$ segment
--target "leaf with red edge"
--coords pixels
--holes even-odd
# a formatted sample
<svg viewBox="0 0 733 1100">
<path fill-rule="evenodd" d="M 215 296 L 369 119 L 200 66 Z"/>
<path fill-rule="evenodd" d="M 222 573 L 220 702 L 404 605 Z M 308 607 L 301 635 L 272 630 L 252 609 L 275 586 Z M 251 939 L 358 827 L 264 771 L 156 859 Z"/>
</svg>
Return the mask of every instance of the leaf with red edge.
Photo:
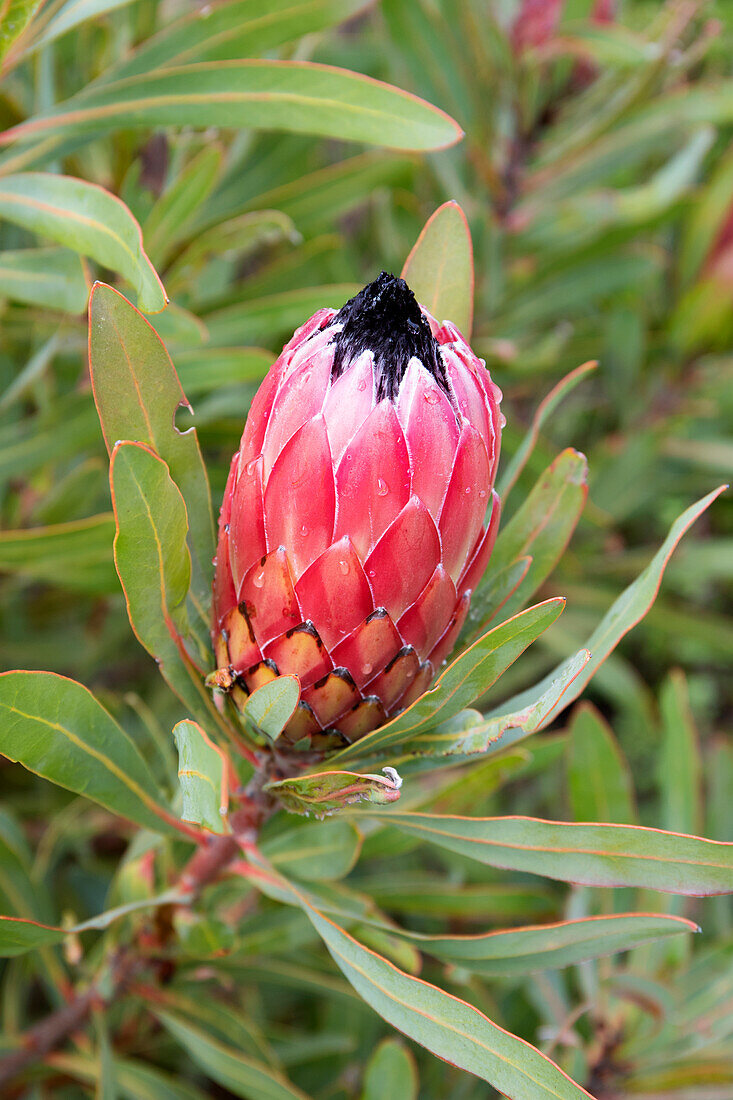
<svg viewBox="0 0 733 1100">
<path fill-rule="evenodd" d="M 156 660 L 165 679 L 195 717 L 209 727 L 215 712 L 201 674 L 193 665 L 184 647 L 184 640 L 190 637 L 189 621 L 186 607 L 191 571 L 190 555 L 186 540 L 187 522 L 185 503 L 164 462 L 153 450 L 141 444 L 122 441 L 115 446 L 111 458 L 110 479 L 117 530 L 114 543 L 115 563 L 125 595 L 131 625 L 139 641 Z"/>
<path fill-rule="evenodd" d="M 559 455 L 543 473 L 517 512 L 499 533 L 483 583 L 478 587 L 474 600 L 480 614 L 482 588 L 490 585 L 497 572 L 521 558 L 530 555 L 532 559 L 526 575 L 504 606 L 504 614 L 512 615 L 531 598 L 552 571 L 565 550 L 584 508 L 588 490 L 587 482 L 588 466 L 585 456 L 569 447 Z"/>
<path fill-rule="evenodd" d="M 171 905 L 186 901 L 186 892 L 175 888 L 154 897 L 148 897 L 130 902 L 106 911 L 82 922 L 65 927 L 44 924 L 23 918 L 0 916 L 0 957 L 13 957 L 34 949 L 61 942 L 66 936 L 90 930 L 102 930 L 108 927 L 115 921 L 135 911 L 162 905 Z"/>
<path fill-rule="evenodd" d="M 648 612 L 656 598 L 666 566 L 674 550 L 684 534 L 700 516 L 727 487 L 723 484 L 686 509 L 675 521 L 662 545 L 642 573 L 621 593 L 583 647 L 590 652 L 590 658 L 571 682 L 570 689 L 558 697 L 556 705 L 546 711 L 537 729 L 545 728 L 556 716 L 580 695 L 599 667 L 614 649 L 623 636 L 635 626 Z M 567 675 L 568 670 L 578 658 L 577 654 L 559 665 L 537 684 L 507 701 L 486 716 L 487 722 L 501 721 L 504 715 L 522 711 L 551 689 L 553 684 Z M 512 725 L 505 727 L 508 734 L 496 743 L 496 748 L 501 749 L 524 736 L 528 731 Z"/>
<path fill-rule="evenodd" d="M 525 817 L 476 818 L 397 812 L 382 816 L 379 811 L 368 811 L 370 816 L 379 816 L 384 823 L 487 865 L 593 886 L 623 886 L 642 887 L 691 896 L 733 893 L 733 843 L 716 842 L 699 837 L 628 825 L 566 823 Z"/>
<path fill-rule="evenodd" d="M 242 871 L 257 884 L 260 879 L 265 892 L 288 903 L 300 906 L 323 940 L 336 964 L 363 999 L 387 1022 L 447 1062 L 473 1074 L 515 1100 L 587 1100 L 590 1094 L 575 1083 L 552 1061 L 525 1041 L 499 1027 L 473 1006 L 421 979 L 413 977 L 362 944 L 319 910 L 308 897 L 270 869 L 249 867 Z"/>
<path fill-rule="evenodd" d="M 98 185 L 76 178 L 44 172 L 28 172 L 4 177 L 0 186 L 0 218 L 12 222 L 95 260 L 106 268 L 117 271 L 136 288 L 141 309 L 147 312 L 157 312 L 165 308 L 167 300 L 161 281 L 144 250 L 141 228 L 127 206 L 118 198 Z"/>
<path fill-rule="evenodd" d="M 451 146 L 463 137 L 459 125 L 444 112 L 423 100 L 383 82 L 339 68 L 303 61 L 239 59 L 188 65 L 137 74 L 125 80 L 95 87 L 93 100 L 79 95 L 0 134 L 0 145 L 33 143 L 48 137 L 108 133 L 117 129 L 175 126 L 206 128 L 214 126 L 302 133 L 419 152 Z"/>
<path fill-rule="evenodd" d="M 132 740 L 86 688 L 72 680 L 51 673 L 24 671 L 12 671 L 0 675 L 0 754 L 61 787 L 84 795 L 107 809 L 148 829 L 169 833 L 175 822 L 153 780 L 149 769 Z"/>
<path fill-rule="evenodd" d="M 327 771 L 268 783 L 265 789 L 279 801 L 288 812 L 318 816 L 329 815 L 351 804 L 362 803 L 384 804 L 396 801 L 399 797 L 401 781 L 393 769 L 385 769 L 385 775 L 364 774 L 342 771 Z"/>
<path fill-rule="evenodd" d="M 564 398 L 582 381 L 598 367 L 598 362 L 594 360 L 582 364 L 566 375 L 554 386 L 538 406 L 528 431 L 498 480 L 497 489 L 502 500 L 505 501 L 525 466 L 533 451 L 541 429 Z"/>
<path fill-rule="evenodd" d="M 192 562 L 192 581 L 189 595 L 192 623 L 200 640 L 202 656 L 207 652 L 213 557 L 215 551 L 213 517 L 207 476 L 194 428 L 182 433 L 175 428 L 175 416 L 179 406 L 189 407 L 174 367 L 162 342 L 148 321 L 118 291 L 98 282 L 93 288 L 89 306 L 89 364 L 95 400 L 107 449 L 111 453 L 118 440 L 132 440 L 153 449 L 167 465 L 185 503 L 189 528 L 188 539 Z"/>
<path fill-rule="evenodd" d="M 405 263 L 401 274 L 414 292 L 419 302 L 440 322 L 451 320 L 467 339 L 471 337 L 474 285 L 473 252 L 470 230 L 465 215 L 458 202 L 450 201 L 440 206 L 431 216 L 423 228 Z"/>
</svg>

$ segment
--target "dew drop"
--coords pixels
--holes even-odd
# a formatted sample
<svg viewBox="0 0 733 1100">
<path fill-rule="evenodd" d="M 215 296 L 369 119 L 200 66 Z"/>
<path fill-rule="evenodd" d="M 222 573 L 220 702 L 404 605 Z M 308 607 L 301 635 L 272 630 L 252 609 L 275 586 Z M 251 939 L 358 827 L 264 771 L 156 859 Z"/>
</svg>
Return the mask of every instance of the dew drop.
<svg viewBox="0 0 733 1100">
<path fill-rule="evenodd" d="M 343 575 L 347 575 L 349 572 L 349 563 L 344 560 L 339 560 L 339 567 L 340 571 Z"/>
<path fill-rule="evenodd" d="M 434 405 L 438 403 L 440 399 L 440 396 L 436 390 L 431 388 L 424 392 L 424 398 L 427 403 Z"/>
<path fill-rule="evenodd" d="M 369 576 L 373 578 L 375 577 L 376 573 L 376 571 L 374 570 L 369 570 L 368 573 Z"/>
<path fill-rule="evenodd" d="M 479 494 L 478 494 L 481 499 L 485 498 L 487 494 L 485 490 L 481 489 L 483 490 L 479 490 Z"/>
<path fill-rule="evenodd" d="M 377 480 L 377 495 L 383 497 L 388 494 L 389 490 L 387 483 L 380 476 Z"/>
<path fill-rule="evenodd" d="M 258 459 L 256 458 L 249 461 L 246 466 L 245 471 L 248 476 L 252 476 L 255 471 L 257 465 Z"/>
<path fill-rule="evenodd" d="M 465 489 L 465 493 L 468 494 L 472 493 L 471 492 L 471 487 L 469 486 L 468 485 Z"/>
<path fill-rule="evenodd" d="M 265 576 L 264 571 L 263 571 L 254 577 L 252 582 L 254 586 L 259 589 L 263 588 Z"/>
<path fill-rule="evenodd" d="M 230 530 L 230 524 L 226 522 L 223 526 L 223 528 L 224 532 L 228 534 Z"/>
<path fill-rule="evenodd" d="M 373 670 L 373 665 L 368 662 L 363 665 L 363 669 L 364 675 L 368 676 Z"/>
<path fill-rule="evenodd" d="M 363 392 L 366 388 L 366 380 L 362 378 L 358 381 L 357 386 L 357 391 Z"/>
<path fill-rule="evenodd" d="M 305 537 L 308 533 L 308 528 L 306 524 L 302 524 L 300 530 L 301 535 Z"/>
</svg>

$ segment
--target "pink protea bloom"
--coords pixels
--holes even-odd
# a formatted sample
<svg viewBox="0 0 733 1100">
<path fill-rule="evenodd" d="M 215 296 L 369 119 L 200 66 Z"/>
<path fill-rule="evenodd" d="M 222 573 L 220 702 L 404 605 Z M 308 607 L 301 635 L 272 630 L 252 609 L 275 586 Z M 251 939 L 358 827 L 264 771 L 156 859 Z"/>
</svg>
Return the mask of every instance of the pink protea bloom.
<svg viewBox="0 0 733 1100">
<path fill-rule="evenodd" d="M 425 691 L 453 647 L 468 610 L 471 593 L 486 567 L 496 536 L 501 503 L 493 489 L 503 420 L 499 410 L 500 392 L 453 323 L 439 324 L 417 301 L 405 281 L 383 273 L 338 311 L 322 308 L 297 330 L 269 371 L 253 401 L 238 453 L 233 458 L 220 516 L 214 592 L 213 637 L 221 673 L 216 682 L 242 695 L 281 673 L 299 676 L 302 699 L 284 734 L 288 742 L 323 747 L 350 742 L 383 723 Z"/>
</svg>

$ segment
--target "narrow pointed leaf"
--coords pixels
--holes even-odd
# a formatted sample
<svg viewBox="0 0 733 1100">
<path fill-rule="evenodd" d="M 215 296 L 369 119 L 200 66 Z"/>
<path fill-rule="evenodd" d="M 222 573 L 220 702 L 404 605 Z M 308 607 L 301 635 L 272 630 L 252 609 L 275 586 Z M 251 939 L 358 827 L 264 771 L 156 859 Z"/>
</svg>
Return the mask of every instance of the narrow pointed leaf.
<svg viewBox="0 0 733 1100">
<path fill-rule="evenodd" d="M 0 58 L 4 57 L 14 42 L 22 33 L 32 18 L 41 0 L 7 0 L 0 9 Z"/>
<path fill-rule="evenodd" d="M 376 810 L 364 811 L 406 832 L 488 865 L 586 885 L 647 887 L 665 892 L 696 896 L 733 892 L 733 843 L 717 842 L 698 837 L 627 825 L 585 824 L 566 823 L 523 817 L 475 818 L 393 812 L 383 816 Z"/>
<path fill-rule="evenodd" d="M 363 945 L 301 897 L 302 907 L 325 943 L 335 962 L 362 998 L 387 1022 L 446 1061 L 473 1074 L 515 1100 L 577 1100 L 590 1095 L 563 1073 L 552 1061 L 526 1042 L 497 1026 L 473 1006 L 416 977 L 411 976 Z"/>
<path fill-rule="evenodd" d="M 724 490 L 727 486 L 720 486 L 684 511 L 673 524 L 665 540 L 649 564 L 629 587 L 618 597 L 588 640 L 585 647 L 591 655 L 581 672 L 573 679 L 571 689 L 562 695 L 562 710 L 580 695 L 599 667 L 614 649 L 623 636 L 646 615 L 656 598 L 666 566 L 675 548 L 687 530 Z M 537 684 L 516 696 L 487 716 L 490 721 L 498 717 L 504 712 L 514 712 L 522 710 L 547 691 L 558 678 L 565 676 L 569 665 L 567 661 L 559 665 Z M 523 736 L 524 732 L 521 727 L 513 727 L 515 733 L 501 739 L 502 748 Z M 539 727 L 543 728 L 551 722 L 560 711 L 556 707 L 547 711 Z"/>
<path fill-rule="evenodd" d="M 0 532 L 0 573 L 7 573 L 86 592 L 110 594 L 119 592 L 119 582 L 114 570 L 110 552 L 115 530 L 114 518 L 110 512 L 88 518 L 42 527 Z"/>
<path fill-rule="evenodd" d="M 365 757 L 408 742 L 452 717 L 484 693 L 539 635 L 555 621 L 564 608 L 564 599 L 554 598 L 532 607 L 497 627 L 474 644 L 445 669 L 434 686 L 395 719 L 337 754 L 333 759 L 340 762 Z"/>
<path fill-rule="evenodd" d="M 266 1064 L 239 1053 L 236 1049 L 213 1038 L 204 1030 L 170 1012 L 157 1009 L 155 1014 L 166 1029 L 185 1049 L 194 1062 L 214 1081 L 233 1094 L 246 1100 L 308 1100 L 307 1096 L 287 1080 L 285 1076 Z"/>
<path fill-rule="evenodd" d="M 571 723 L 568 747 L 568 784 L 573 815 L 576 821 L 604 821 L 619 824 L 634 824 L 637 818 L 635 809 L 632 777 L 627 763 L 608 725 L 590 703 L 583 703 L 576 709 Z"/>
<path fill-rule="evenodd" d="M 0 144 L 31 143 L 56 135 L 104 134 L 122 128 L 177 126 L 204 128 L 215 126 L 296 132 L 414 151 L 440 149 L 458 142 L 463 132 L 448 115 L 417 97 L 379 81 L 338 68 L 303 61 L 239 60 L 188 65 L 134 76 L 95 88 L 93 103 L 82 96 L 0 134 Z"/>
<path fill-rule="evenodd" d="M 366 5 L 364 0 L 234 0 L 215 6 L 202 18 L 199 10 L 188 12 L 142 44 L 128 57 L 123 58 L 100 81 L 105 83 L 134 75 L 147 73 L 159 67 L 192 62 L 217 61 L 259 56 L 307 34 L 319 31 L 348 18 Z"/>
<path fill-rule="evenodd" d="M 145 898 L 115 907 L 87 920 L 64 927 L 44 924 L 28 919 L 4 916 L 0 916 L 0 957 L 12 957 L 43 946 L 61 942 L 68 935 L 81 933 L 90 930 L 104 930 L 117 920 L 133 912 L 153 907 L 174 904 L 184 901 L 186 897 L 185 893 L 174 888 L 155 897 Z"/>
<path fill-rule="evenodd" d="M 599 366 L 597 361 L 588 361 L 567 374 L 556 384 L 539 405 L 532 420 L 530 428 L 498 480 L 497 489 L 502 500 L 506 500 L 511 490 L 532 454 L 542 427 L 565 397 L 582 381 Z"/>
<path fill-rule="evenodd" d="M 170 358 L 154 329 L 126 299 L 111 287 L 97 283 L 93 289 L 89 310 L 90 322 L 89 361 L 95 399 L 107 448 L 110 454 L 118 440 L 132 440 L 151 447 L 168 466 L 172 478 L 182 494 L 188 516 L 192 571 L 191 593 L 194 627 L 204 646 L 208 646 L 209 611 L 214 549 L 213 517 L 207 476 L 194 428 L 181 434 L 174 425 L 175 413 L 180 406 L 189 407 Z"/>
<path fill-rule="evenodd" d="M 88 690 L 78 683 L 51 673 L 14 671 L 0 674 L 0 754 L 20 763 L 29 770 L 60 786 L 84 795 L 108 809 L 144 827 L 158 831 L 169 831 L 171 816 L 152 779 L 148 767 L 132 741 Z"/>
<path fill-rule="evenodd" d="M 49 247 L 45 248 L 28 248 L 0 253 L 0 297 L 32 305 L 79 315 L 84 310 L 88 296 L 88 288 L 79 256 L 64 248 Z"/>
<path fill-rule="evenodd" d="M 228 831 L 225 819 L 228 807 L 229 783 L 229 764 L 223 751 L 216 746 L 198 724 L 189 720 L 183 720 L 174 727 L 173 735 L 179 756 L 178 778 L 182 795 L 182 806 L 181 815 L 183 820 L 199 824 L 215 833 L 220 834 Z"/>
<path fill-rule="evenodd" d="M 4 177 L 0 183 L 0 218 L 10 221 L 93 259 L 102 265 L 123 275 L 137 290 L 140 308 L 148 312 L 157 312 L 164 308 L 167 300 L 160 279 L 144 251 L 140 226 L 124 203 L 102 187 L 76 178 L 40 172 L 29 172 Z"/>
<path fill-rule="evenodd" d="M 519 975 L 545 969 L 557 969 L 576 964 L 584 960 L 601 957 L 628 950 L 640 944 L 668 936 L 699 931 L 698 925 L 685 919 L 658 914 L 630 913 L 610 916 L 592 917 L 472 936 L 447 936 L 410 933 L 401 928 L 397 933 L 407 938 L 420 949 L 442 960 L 477 973 L 495 976 Z"/>
<path fill-rule="evenodd" d="M 529 554 L 532 559 L 526 575 L 504 606 L 504 614 L 512 615 L 529 600 L 552 571 L 568 543 L 584 508 L 588 490 L 587 483 L 588 465 L 584 455 L 568 448 L 558 456 L 543 474 L 517 512 L 499 534 L 484 584 L 490 584 L 495 572 Z"/>
<path fill-rule="evenodd" d="M 474 286 L 473 255 L 470 230 L 464 212 L 456 201 L 449 201 L 438 208 L 428 220 L 407 259 L 401 273 L 422 305 L 439 321 L 451 320 L 468 340 L 471 336 Z"/>
<path fill-rule="evenodd" d="M 406 742 L 402 747 L 403 752 L 438 756 L 449 755 L 470 755 L 486 752 L 492 744 L 500 743 L 502 748 L 507 731 L 514 731 L 514 740 L 537 731 L 547 725 L 547 716 L 556 712 L 560 701 L 590 660 L 590 651 L 582 650 L 569 659 L 543 692 L 521 709 L 505 712 L 481 721 L 467 720 L 462 729 L 456 729 L 448 723 L 422 733 Z"/>
</svg>

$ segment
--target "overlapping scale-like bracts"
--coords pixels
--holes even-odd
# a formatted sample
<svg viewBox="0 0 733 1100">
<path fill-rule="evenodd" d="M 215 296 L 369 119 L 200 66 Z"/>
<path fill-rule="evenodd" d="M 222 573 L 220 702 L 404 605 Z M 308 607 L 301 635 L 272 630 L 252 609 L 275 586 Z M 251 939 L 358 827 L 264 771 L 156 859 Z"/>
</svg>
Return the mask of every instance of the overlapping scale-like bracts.
<svg viewBox="0 0 733 1100">
<path fill-rule="evenodd" d="M 297 674 L 301 685 L 301 702 L 284 735 L 291 743 L 325 745 L 353 740 L 380 725 L 424 692 L 453 647 L 468 610 L 471 592 L 486 567 L 496 535 L 501 504 L 493 490 L 501 434 L 500 393 L 456 327 L 421 311 L 437 344 L 443 370 L 431 370 L 414 354 L 403 364 L 385 362 L 385 348 L 339 349 L 342 313 L 323 308 L 298 329 L 264 380 L 252 404 L 238 454 L 233 459 L 220 516 L 215 585 L 213 633 L 221 684 L 234 685 L 236 694 L 251 691 L 279 674 Z M 414 299 L 403 282 L 382 275 L 398 293 Z"/>
</svg>

